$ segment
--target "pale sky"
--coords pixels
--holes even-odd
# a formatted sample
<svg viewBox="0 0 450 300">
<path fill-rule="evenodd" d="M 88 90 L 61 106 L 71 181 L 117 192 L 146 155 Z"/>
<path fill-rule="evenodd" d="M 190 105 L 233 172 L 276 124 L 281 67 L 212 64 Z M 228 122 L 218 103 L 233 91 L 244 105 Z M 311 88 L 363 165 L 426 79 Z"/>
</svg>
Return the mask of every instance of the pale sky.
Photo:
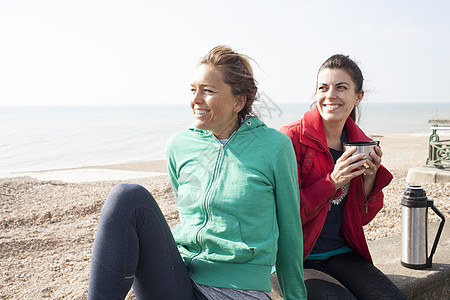
<svg viewBox="0 0 450 300">
<path fill-rule="evenodd" d="M 151 104 L 188 102 L 191 76 L 198 59 L 214 46 L 224 44 L 250 56 L 259 64 L 254 68 L 260 89 L 277 102 L 311 102 L 314 91 L 316 72 L 324 60 L 336 53 L 346 54 L 359 63 L 365 77 L 366 102 L 450 102 L 450 96 L 446 88 L 450 80 L 450 23 L 449 18 L 450 0 L 411 1 L 379 0 L 339 0 L 296 1 L 234 0 L 222 1 L 204 0 L 157 1 L 117 0 L 11 0 L 0 3 L 0 105 Z"/>
</svg>

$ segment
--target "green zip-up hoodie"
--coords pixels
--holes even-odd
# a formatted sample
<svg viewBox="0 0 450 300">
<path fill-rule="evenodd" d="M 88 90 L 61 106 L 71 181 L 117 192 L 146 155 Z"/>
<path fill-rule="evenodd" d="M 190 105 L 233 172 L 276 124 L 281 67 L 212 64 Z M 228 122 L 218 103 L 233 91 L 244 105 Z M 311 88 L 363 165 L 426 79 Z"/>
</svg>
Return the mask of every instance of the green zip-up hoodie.
<svg viewBox="0 0 450 300">
<path fill-rule="evenodd" d="M 228 288 L 271 291 L 270 276 L 272 266 L 276 263 L 278 280 L 285 299 L 306 299 L 306 289 L 303 282 L 303 260 L 302 231 L 299 210 L 299 193 L 295 154 L 290 139 L 285 135 L 268 127 L 257 118 L 250 118 L 243 123 L 225 145 L 221 144 L 211 132 L 194 128 L 177 134 L 168 142 L 166 149 L 168 168 L 180 215 L 181 223 L 172 231 L 181 255 L 193 280 L 199 284 Z"/>
</svg>

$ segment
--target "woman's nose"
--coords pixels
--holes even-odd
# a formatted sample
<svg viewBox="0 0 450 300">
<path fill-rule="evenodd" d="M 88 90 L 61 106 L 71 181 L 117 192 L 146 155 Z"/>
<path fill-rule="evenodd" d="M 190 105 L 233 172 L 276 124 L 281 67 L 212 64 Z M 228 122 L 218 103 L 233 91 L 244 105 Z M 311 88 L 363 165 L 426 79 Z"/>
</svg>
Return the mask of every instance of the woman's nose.
<svg viewBox="0 0 450 300">
<path fill-rule="evenodd" d="M 199 91 L 195 91 L 197 92 L 193 93 L 191 101 L 192 103 L 197 104 L 202 103 L 204 100 L 200 92 Z"/>
<path fill-rule="evenodd" d="M 335 98 L 336 96 L 336 91 L 335 89 L 331 87 L 332 88 L 329 88 L 326 94 L 326 97 L 329 98 Z"/>
</svg>

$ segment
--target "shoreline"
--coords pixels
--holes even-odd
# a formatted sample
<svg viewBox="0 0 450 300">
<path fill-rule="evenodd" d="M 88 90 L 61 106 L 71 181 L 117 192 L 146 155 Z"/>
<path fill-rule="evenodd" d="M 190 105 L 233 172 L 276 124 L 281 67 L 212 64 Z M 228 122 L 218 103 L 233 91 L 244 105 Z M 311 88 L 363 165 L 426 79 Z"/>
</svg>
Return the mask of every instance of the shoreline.
<svg viewBox="0 0 450 300">
<path fill-rule="evenodd" d="M 7 178 L 30 177 L 39 180 L 48 180 L 61 181 L 71 183 L 77 183 L 103 181 L 109 181 L 133 179 L 143 178 L 164 175 L 168 173 L 165 160 L 154 160 L 148 161 L 105 165 L 65 168 L 44 170 L 20 172 L 0 172 L 0 178 Z"/>
<path fill-rule="evenodd" d="M 86 182 L 120 180 L 133 179 L 151 177 L 166 174 L 168 173 L 165 159 L 154 160 L 130 162 L 101 165 L 93 165 L 85 166 L 21 172 L 0 172 L 0 178 L 31 177 L 40 180 L 51 180 L 76 183 Z M 380 141 L 380 145 L 384 153 L 382 164 L 389 169 L 400 169 L 424 166 L 428 153 L 428 139 L 429 135 L 420 133 L 404 134 L 391 133 L 387 134 L 377 133 L 379 134 L 370 134 L 369 137 Z M 417 157 L 422 157 L 423 164 L 418 163 Z M 418 155 L 413 155 L 414 159 L 410 160 L 412 151 Z"/>
</svg>

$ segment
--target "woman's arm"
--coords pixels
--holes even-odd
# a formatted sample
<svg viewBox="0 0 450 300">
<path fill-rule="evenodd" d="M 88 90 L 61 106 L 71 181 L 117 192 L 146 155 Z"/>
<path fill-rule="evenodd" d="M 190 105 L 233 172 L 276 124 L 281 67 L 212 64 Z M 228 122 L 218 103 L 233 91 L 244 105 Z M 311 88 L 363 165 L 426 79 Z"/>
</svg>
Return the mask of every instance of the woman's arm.
<svg viewBox="0 0 450 300">
<path fill-rule="evenodd" d="M 366 165 L 367 167 L 364 172 L 364 178 L 363 176 L 364 186 L 364 191 L 367 198 L 373 191 L 375 184 L 376 177 L 378 168 L 380 167 L 381 163 L 381 158 L 383 154 L 381 150 L 377 145 L 374 149 L 376 153 L 370 153 L 371 158 L 372 156 L 373 161 L 369 159 L 366 160 Z"/>
<path fill-rule="evenodd" d="M 300 188 L 300 193 L 301 205 L 300 209 L 302 224 L 305 224 L 316 217 L 322 207 L 329 205 L 329 200 L 339 197 L 343 192 L 339 189 L 337 190 L 333 183 L 331 179 L 330 174 L 326 174 L 325 176 L 319 179 L 307 188 Z M 299 186 L 302 182 L 302 177 L 299 177 Z"/>
<path fill-rule="evenodd" d="M 379 147 L 375 147 L 375 153 L 369 153 L 373 160 L 365 160 L 366 164 L 365 172 L 362 176 L 362 180 L 360 180 L 362 187 L 358 189 L 360 196 L 358 196 L 359 201 L 360 213 L 363 226 L 370 222 L 383 207 L 384 193 L 383 195 L 382 189 L 389 184 L 393 177 L 389 171 L 381 165 L 381 158 L 383 154 Z"/>
<path fill-rule="evenodd" d="M 173 142 L 172 137 L 168 142 L 165 150 L 166 154 L 166 162 L 169 176 L 172 186 L 175 197 L 176 200 L 178 196 L 178 179 L 176 167 L 176 163 Z"/>
<path fill-rule="evenodd" d="M 319 212 L 321 207 L 328 206 L 328 200 L 333 197 L 338 197 L 341 193 L 340 189 L 337 191 L 330 177 L 330 174 L 326 174 L 318 176 L 319 171 L 311 169 L 314 164 L 314 160 L 318 159 L 316 156 L 316 151 L 312 151 L 311 154 L 307 153 L 301 153 L 306 151 L 306 147 L 300 143 L 300 128 L 291 128 L 286 126 L 281 128 L 280 131 L 287 135 L 291 140 L 296 158 L 296 162 L 295 163 L 297 167 L 298 185 L 300 188 L 300 199 L 301 203 L 300 210 L 302 224 L 305 224 L 315 217 Z M 304 176 L 311 176 L 318 177 L 317 181 L 305 188 L 303 187 L 302 180 L 302 174 L 307 174 Z"/>
<path fill-rule="evenodd" d="M 302 227 L 299 212 L 300 207 L 298 181 L 295 160 L 295 155 L 291 144 L 289 141 L 280 153 L 274 166 L 275 186 L 275 195 L 277 218 L 279 232 L 278 247 L 276 263 L 278 280 L 284 299 L 306 299 L 306 288 L 304 284 L 303 271 L 303 246 Z"/>
<path fill-rule="evenodd" d="M 382 189 L 389 184 L 393 177 L 391 173 L 382 165 L 380 165 L 377 171 L 373 186 L 370 193 L 366 196 L 366 192 L 365 183 L 364 179 L 359 180 L 358 195 L 359 208 L 362 222 L 363 226 L 369 223 L 383 207 L 384 195 Z"/>
</svg>

